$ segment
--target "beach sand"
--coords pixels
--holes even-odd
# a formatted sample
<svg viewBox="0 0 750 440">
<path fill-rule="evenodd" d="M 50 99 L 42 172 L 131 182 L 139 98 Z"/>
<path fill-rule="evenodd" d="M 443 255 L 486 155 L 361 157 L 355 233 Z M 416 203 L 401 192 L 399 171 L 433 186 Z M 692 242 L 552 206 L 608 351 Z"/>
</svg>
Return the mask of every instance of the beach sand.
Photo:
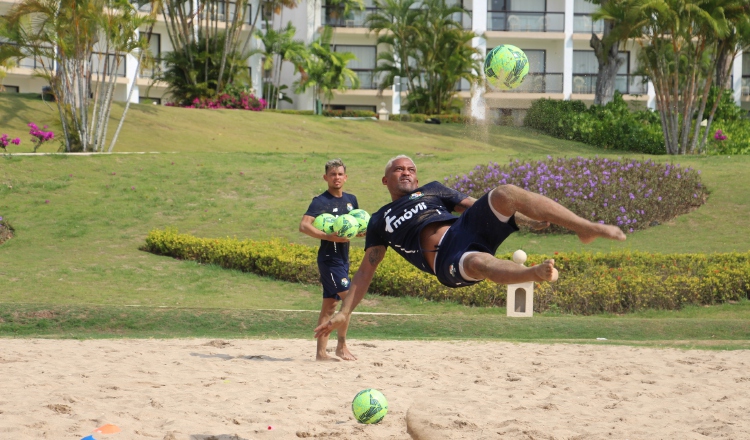
<svg viewBox="0 0 750 440">
<path fill-rule="evenodd" d="M 307 340 L 219 340 L 197 339 L 139 340 L 78 340 L 0 339 L 0 439 L 80 439 L 92 434 L 97 439 L 243 439 L 493 439 L 750 439 L 750 351 L 687 351 L 618 346 L 487 342 L 352 341 L 349 348 L 359 358 L 356 362 L 315 363 L 313 339 Z M 361 425 L 353 419 L 350 404 L 357 391 L 368 388 L 378 388 L 389 400 L 389 413 L 379 425 Z M 107 424 L 117 425 L 122 432 L 108 435 L 95 434 L 92 430 Z"/>
</svg>

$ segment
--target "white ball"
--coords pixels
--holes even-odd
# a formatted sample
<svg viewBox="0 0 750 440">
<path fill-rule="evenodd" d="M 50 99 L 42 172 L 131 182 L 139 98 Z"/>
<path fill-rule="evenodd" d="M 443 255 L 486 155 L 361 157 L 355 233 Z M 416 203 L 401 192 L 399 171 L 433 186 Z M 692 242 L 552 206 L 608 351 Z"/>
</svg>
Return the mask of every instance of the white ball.
<svg viewBox="0 0 750 440">
<path fill-rule="evenodd" d="M 515 251 L 512 256 L 512 260 L 516 263 L 520 264 L 524 264 L 525 263 L 527 259 L 527 255 L 524 251 L 519 249 L 519 250 Z"/>
</svg>

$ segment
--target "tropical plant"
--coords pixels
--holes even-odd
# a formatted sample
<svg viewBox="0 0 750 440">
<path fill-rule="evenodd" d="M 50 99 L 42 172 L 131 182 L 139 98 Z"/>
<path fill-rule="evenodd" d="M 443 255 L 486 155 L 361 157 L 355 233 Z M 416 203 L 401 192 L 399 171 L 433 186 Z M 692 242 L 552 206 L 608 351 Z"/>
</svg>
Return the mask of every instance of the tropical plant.
<svg viewBox="0 0 750 440">
<path fill-rule="evenodd" d="M 55 96 L 62 127 L 65 151 L 105 151 L 111 107 L 119 68 L 124 67 L 125 54 L 137 54 L 146 49 L 144 42 L 137 37 L 139 28 L 151 25 L 155 16 L 139 14 L 127 0 L 22 0 L 11 8 L 0 27 L 1 36 L 11 44 L 0 45 L 0 63 L 10 59 L 33 58 L 38 65 L 36 74 L 48 81 Z M 116 133 L 109 144 L 108 151 L 112 151 L 117 139 Z"/>
<path fill-rule="evenodd" d="M 598 70 L 594 101 L 594 105 L 605 105 L 613 100 L 617 75 L 619 69 L 625 61 L 619 54 L 620 47 L 637 31 L 631 26 L 634 24 L 625 19 L 627 2 L 620 0 L 588 0 L 594 4 L 600 5 L 600 9 L 592 15 L 592 20 L 603 20 L 603 26 L 601 39 L 592 27 L 590 46 L 594 50 L 598 63 Z"/>
<path fill-rule="evenodd" d="M 307 55 L 307 49 L 303 41 L 294 40 L 296 29 L 289 21 L 285 28 L 280 32 L 267 25 L 265 31 L 256 30 L 256 36 L 263 44 L 263 48 L 251 52 L 251 54 L 260 53 L 264 56 L 263 67 L 264 71 L 263 80 L 263 96 L 268 102 L 269 108 L 278 108 L 279 99 L 281 71 L 283 62 L 292 62 L 296 71 L 300 69 Z"/>
<path fill-rule="evenodd" d="M 360 84 L 357 74 L 347 67 L 348 62 L 356 58 L 351 52 L 336 52 L 332 50 L 331 43 L 333 32 L 331 27 L 326 26 L 320 36 L 308 46 L 310 56 L 305 59 L 302 66 L 301 79 L 295 83 L 297 93 L 304 93 L 308 88 L 312 88 L 316 100 L 315 111 L 318 112 L 318 103 L 324 98 L 330 102 L 333 98 L 333 90 L 357 89 Z"/>
<path fill-rule="evenodd" d="M 207 49 L 212 43 L 200 37 L 196 42 L 188 43 L 184 50 L 168 52 L 163 55 L 165 66 L 164 70 L 156 75 L 156 79 L 168 83 L 167 89 L 177 105 L 189 105 L 196 99 L 215 98 L 218 92 L 223 92 L 230 84 L 249 84 L 250 80 L 247 68 L 247 60 L 249 53 L 243 56 L 237 52 L 229 53 L 224 61 L 229 65 L 230 69 L 221 69 L 222 58 L 218 54 Z M 234 77 L 230 78 L 231 66 L 238 67 L 245 66 L 243 70 L 237 69 Z M 220 33 L 213 38 L 221 43 L 226 34 Z"/>
<path fill-rule="evenodd" d="M 202 0 L 194 1 L 172 0 L 137 0 L 138 5 L 150 4 L 150 10 L 157 10 L 162 13 L 172 47 L 174 52 L 182 52 L 169 59 L 181 60 L 183 66 L 201 67 L 205 74 L 201 77 L 184 76 L 178 79 L 184 83 L 176 87 L 211 94 L 200 98 L 215 97 L 222 93 L 227 84 L 238 81 L 237 76 L 245 76 L 246 65 L 240 65 L 235 62 L 238 58 L 246 60 L 250 55 L 250 48 L 257 22 L 265 7 L 277 12 L 283 7 L 295 8 L 298 0 L 261 0 L 256 3 L 249 0 Z M 215 70 L 214 85 L 198 84 L 209 77 L 208 70 Z M 251 9 L 257 4 L 255 11 Z"/>
<path fill-rule="evenodd" d="M 627 35 L 640 45 L 639 66 L 654 84 L 657 106 L 661 116 L 667 152 L 671 154 L 699 153 L 705 150 L 706 139 L 716 106 L 709 111 L 709 120 L 703 136 L 700 134 L 708 97 L 715 78 L 719 76 L 719 93 L 726 85 L 725 79 L 729 74 L 732 62 L 738 50 L 750 43 L 750 25 L 748 25 L 750 5 L 746 0 L 622 0 L 621 13 L 618 18 L 621 35 Z M 616 14 L 609 13 L 610 18 Z"/>
<path fill-rule="evenodd" d="M 377 10 L 368 16 L 366 23 L 371 31 L 377 35 L 377 44 L 389 46 L 389 50 L 380 52 L 375 72 L 380 75 L 380 91 L 392 85 L 397 77 L 404 78 L 409 92 L 406 106 L 409 112 L 431 114 L 447 113 L 455 110 L 453 103 L 459 81 L 465 79 L 473 83 L 480 79 L 481 59 L 478 50 L 471 45 L 471 39 L 477 36 L 473 32 L 464 30 L 460 18 L 468 12 L 458 5 L 449 6 L 445 0 L 429 0 L 419 3 L 414 0 L 376 0 Z"/>
</svg>

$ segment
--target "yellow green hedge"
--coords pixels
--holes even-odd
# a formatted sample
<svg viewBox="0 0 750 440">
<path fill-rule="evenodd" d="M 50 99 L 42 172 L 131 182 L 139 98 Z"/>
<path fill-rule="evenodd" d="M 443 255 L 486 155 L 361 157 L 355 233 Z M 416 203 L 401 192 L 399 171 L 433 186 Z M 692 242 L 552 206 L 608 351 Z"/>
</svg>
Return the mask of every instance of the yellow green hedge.
<svg viewBox="0 0 750 440">
<path fill-rule="evenodd" d="M 652 308 L 661 309 L 677 309 L 687 304 L 714 304 L 747 297 L 750 290 L 750 253 L 702 254 L 653 254 L 642 252 L 584 253 L 548 255 L 530 255 L 526 264 L 537 264 L 547 258 L 554 257 L 561 276 L 556 283 L 536 283 L 534 309 L 539 312 L 554 307 L 565 313 L 592 314 L 605 312 L 622 313 Z M 278 240 L 262 241 L 199 238 L 168 229 L 150 231 L 143 250 L 161 255 L 255 273 L 287 281 L 318 284 L 319 275 L 316 262 L 317 248 Z M 394 252 L 388 252 L 377 270 L 369 291 L 389 296 L 414 296 L 432 300 L 448 300 L 467 305 L 486 306 L 505 306 L 507 287 L 489 282 L 482 282 L 466 288 L 450 289 L 439 284 L 435 278 L 414 268 Z M 353 275 L 364 255 L 363 249 L 351 247 L 351 270 Z M 510 260 L 509 254 L 497 257 Z"/>
</svg>

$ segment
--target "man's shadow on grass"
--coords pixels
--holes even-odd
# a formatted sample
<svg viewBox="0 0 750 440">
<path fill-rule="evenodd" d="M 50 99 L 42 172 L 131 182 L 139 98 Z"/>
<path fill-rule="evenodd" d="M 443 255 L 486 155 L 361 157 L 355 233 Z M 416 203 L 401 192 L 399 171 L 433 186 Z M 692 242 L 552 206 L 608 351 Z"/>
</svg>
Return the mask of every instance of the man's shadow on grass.
<svg viewBox="0 0 750 440">
<path fill-rule="evenodd" d="M 190 353 L 190 355 L 202 358 L 217 358 L 225 360 L 241 359 L 259 361 L 289 362 L 294 360 L 291 358 L 276 358 L 264 355 L 255 355 L 237 356 L 233 356 L 225 354 L 214 354 L 194 353 Z"/>
</svg>

